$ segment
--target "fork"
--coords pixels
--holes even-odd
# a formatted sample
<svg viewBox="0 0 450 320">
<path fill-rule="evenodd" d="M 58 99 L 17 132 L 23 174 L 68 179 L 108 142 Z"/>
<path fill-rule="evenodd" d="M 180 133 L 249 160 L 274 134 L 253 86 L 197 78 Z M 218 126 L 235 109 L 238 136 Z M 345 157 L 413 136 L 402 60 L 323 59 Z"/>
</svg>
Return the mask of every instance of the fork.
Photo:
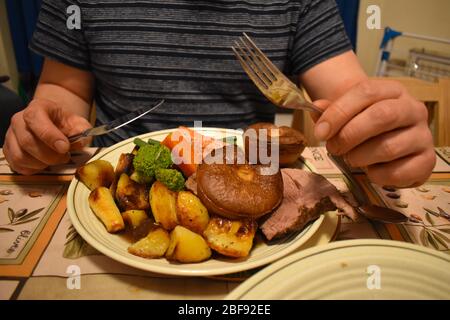
<svg viewBox="0 0 450 320">
<path fill-rule="evenodd" d="M 279 107 L 293 109 L 300 109 L 317 112 L 321 114 L 322 110 L 306 100 L 300 89 L 275 66 L 250 38 L 245 32 L 240 38 L 240 42 L 235 41 L 235 46 L 231 47 L 244 70 L 261 92 L 273 103 Z"/>
<path fill-rule="evenodd" d="M 159 103 L 149 108 L 148 106 L 138 109 L 134 111 L 112 121 L 106 124 L 96 127 L 88 129 L 79 134 L 68 137 L 70 143 L 72 144 L 87 137 L 104 135 L 120 128 L 134 121 L 155 110 L 161 106 L 165 101 L 161 100 Z"/>
<path fill-rule="evenodd" d="M 273 103 L 282 108 L 295 109 L 299 109 L 316 112 L 322 115 L 323 111 L 305 99 L 303 94 L 297 86 L 281 72 L 257 46 L 245 32 L 242 37 L 239 38 L 240 42 L 236 41 L 232 49 L 246 73 L 262 93 Z M 351 184 L 354 191 L 354 195 L 360 205 L 355 209 L 361 214 L 370 219 L 388 223 L 401 223 L 406 222 L 408 218 L 402 213 L 390 208 L 377 206 L 372 204 L 358 180 L 354 177 L 350 168 L 342 157 L 329 154 L 330 158 L 343 173 Z"/>
</svg>

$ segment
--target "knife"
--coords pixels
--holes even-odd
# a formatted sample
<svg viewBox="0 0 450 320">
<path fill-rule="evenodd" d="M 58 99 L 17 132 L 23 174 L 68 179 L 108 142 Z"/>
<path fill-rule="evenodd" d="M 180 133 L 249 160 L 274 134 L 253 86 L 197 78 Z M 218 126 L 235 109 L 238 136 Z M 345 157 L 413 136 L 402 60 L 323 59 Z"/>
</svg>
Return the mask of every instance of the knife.
<svg viewBox="0 0 450 320">
<path fill-rule="evenodd" d="M 68 137 L 70 144 L 74 143 L 82 139 L 93 136 L 98 136 L 106 134 L 116 130 L 134 121 L 155 110 L 164 104 L 165 100 L 162 100 L 154 106 L 149 108 L 148 106 L 138 109 L 130 113 L 125 115 L 106 124 L 93 128 L 88 129 L 83 132 L 79 134 Z"/>
</svg>

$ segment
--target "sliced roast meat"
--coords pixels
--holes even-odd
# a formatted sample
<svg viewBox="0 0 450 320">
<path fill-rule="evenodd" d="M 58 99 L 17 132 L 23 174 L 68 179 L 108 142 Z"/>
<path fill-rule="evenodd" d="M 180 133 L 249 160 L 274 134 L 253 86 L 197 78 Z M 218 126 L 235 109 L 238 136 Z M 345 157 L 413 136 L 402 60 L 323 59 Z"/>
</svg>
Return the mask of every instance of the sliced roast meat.
<svg viewBox="0 0 450 320">
<path fill-rule="evenodd" d="M 321 175 L 298 169 L 283 169 L 282 171 L 284 172 L 292 178 L 299 188 L 303 188 L 303 193 L 307 193 L 312 192 L 317 193 L 317 196 L 322 197 L 329 196 L 331 200 L 339 211 L 351 219 L 355 220 L 359 217 L 353 206 L 346 201 L 337 188 Z"/>
<path fill-rule="evenodd" d="M 327 180 L 323 176 L 313 173 L 298 169 L 282 169 L 284 189 L 283 200 L 280 206 L 269 216 L 261 223 L 261 229 L 266 238 L 270 240 L 281 237 L 291 232 L 302 230 L 308 223 L 316 219 L 324 212 L 338 209 L 351 218 L 356 219 L 357 215 L 354 209 L 341 195 L 334 185 Z"/>
<path fill-rule="evenodd" d="M 321 213 L 330 210 L 335 210 L 336 208 L 329 197 L 322 197 L 313 192 L 305 192 L 305 190 L 299 188 L 297 183 L 287 174 L 282 170 L 284 189 L 283 200 L 280 206 L 262 223 L 260 227 L 263 233 L 268 240 L 278 238 L 295 231 L 302 230 L 309 222 L 318 218 Z"/>
<path fill-rule="evenodd" d="M 187 189 L 196 195 L 197 195 L 197 186 L 196 173 L 194 173 L 186 180 L 185 185 L 186 189 Z"/>
</svg>

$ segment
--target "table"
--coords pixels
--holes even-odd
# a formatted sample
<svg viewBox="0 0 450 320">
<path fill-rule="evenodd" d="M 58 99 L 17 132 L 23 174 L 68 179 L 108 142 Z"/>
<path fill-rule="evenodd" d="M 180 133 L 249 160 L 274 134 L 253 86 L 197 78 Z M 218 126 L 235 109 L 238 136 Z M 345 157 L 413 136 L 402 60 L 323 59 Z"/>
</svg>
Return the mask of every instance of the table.
<svg viewBox="0 0 450 320">
<path fill-rule="evenodd" d="M 245 279 L 245 275 L 205 278 L 182 278 L 148 273 L 125 266 L 99 253 L 83 240 L 72 227 L 66 211 L 66 191 L 76 168 L 102 150 L 95 148 L 88 148 L 74 154 L 71 162 L 67 165 L 52 168 L 40 175 L 25 177 L 13 174 L 0 149 L 0 299 L 208 299 L 222 299 Z M 362 173 L 355 172 L 373 202 L 400 210 L 410 217 L 410 222 L 403 225 L 381 224 L 362 219 L 357 224 L 343 217 L 336 240 L 368 238 L 377 238 L 411 242 L 433 248 L 450 254 L 450 148 L 437 148 L 438 160 L 433 174 L 428 182 L 420 188 L 398 190 L 384 189 L 369 183 Z M 303 163 L 313 171 L 323 174 L 343 192 L 351 192 L 352 188 L 327 156 L 325 148 L 307 148 L 303 154 Z M 421 219 L 428 227 L 417 224 Z"/>
</svg>

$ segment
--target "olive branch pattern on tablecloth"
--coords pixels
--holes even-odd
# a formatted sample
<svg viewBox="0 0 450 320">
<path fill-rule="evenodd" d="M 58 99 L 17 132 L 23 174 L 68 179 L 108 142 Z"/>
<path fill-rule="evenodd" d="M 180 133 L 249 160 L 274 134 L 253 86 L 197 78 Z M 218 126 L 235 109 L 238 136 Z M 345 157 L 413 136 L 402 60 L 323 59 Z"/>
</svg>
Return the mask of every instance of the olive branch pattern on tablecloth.
<svg viewBox="0 0 450 320">
<path fill-rule="evenodd" d="M 23 224 L 26 224 L 36 220 L 40 218 L 41 217 L 35 217 L 41 212 L 45 209 L 44 207 L 30 212 L 29 211 L 28 209 L 21 209 L 17 211 L 13 210 L 12 208 L 8 208 L 7 213 L 10 223 L 0 226 L 0 233 L 8 232 L 12 232 L 15 230 L 7 227 L 12 227 Z"/>
<path fill-rule="evenodd" d="M 414 216 L 410 217 L 411 223 L 404 224 L 413 227 L 421 227 L 419 235 L 422 245 L 433 248 L 440 251 L 448 251 L 450 248 L 450 223 L 439 224 L 434 220 L 433 216 L 437 218 L 444 218 L 449 221 L 450 221 L 450 216 L 447 212 L 445 212 L 442 208 L 438 207 L 438 212 L 427 208 L 423 208 L 425 211 L 425 221 Z"/>
<path fill-rule="evenodd" d="M 69 225 L 68 232 L 66 236 L 66 241 L 64 247 L 63 257 L 69 259 L 76 259 L 85 256 L 95 255 L 99 255 L 100 253 L 86 242 L 77 232 L 73 225 Z"/>
</svg>

